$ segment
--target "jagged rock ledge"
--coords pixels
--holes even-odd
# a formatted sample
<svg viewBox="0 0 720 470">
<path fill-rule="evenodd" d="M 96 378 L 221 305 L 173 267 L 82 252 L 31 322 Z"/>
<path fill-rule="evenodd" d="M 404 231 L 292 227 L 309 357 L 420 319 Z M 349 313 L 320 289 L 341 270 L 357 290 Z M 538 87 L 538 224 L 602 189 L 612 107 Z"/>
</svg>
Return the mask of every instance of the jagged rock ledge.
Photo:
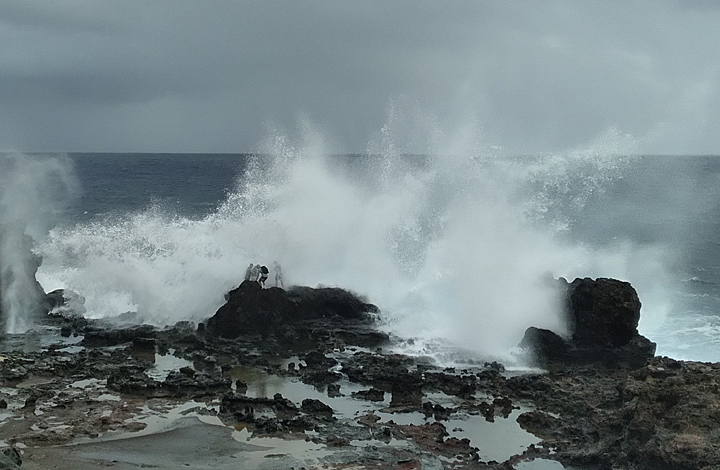
<svg viewBox="0 0 720 470">
<path fill-rule="evenodd" d="M 554 459 L 579 468 L 657 470 L 707 470 L 720 468 L 720 364 L 689 362 L 654 356 L 656 345 L 638 333 L 641 303 L 634 288 L 629 283 L 611 279 L 575 279 L 571 284 L 561 278 L 557 283 L 564 296 L 568 334 L 563 337 L 551 331 L 529 327 L 521 343 L 531 354 L 534 362 L 550 371 L 546 374 L 524 375 L 508 379 L 505 384 L 507 396 L 532 403 L 537 409 L 520 415 L 518 421 L 523 428 L 544 439 L 538 448 L 543 456 L 552 453 Z"/>
</svg>

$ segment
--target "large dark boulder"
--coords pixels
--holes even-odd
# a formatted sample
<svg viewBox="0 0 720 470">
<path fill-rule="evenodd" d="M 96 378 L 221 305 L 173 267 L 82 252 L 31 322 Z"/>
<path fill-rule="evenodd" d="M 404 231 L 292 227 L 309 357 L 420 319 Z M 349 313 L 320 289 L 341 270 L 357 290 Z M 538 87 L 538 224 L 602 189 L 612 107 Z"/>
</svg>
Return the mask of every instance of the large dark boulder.
<svg viewBox="0 0 720 470">
<path fill-rule="evenodd" d="M 277 287 L 263 289 L 257 282 L 245 281 L 238 287 L 227 294 L 227 302 L 207 322 L 207 331 L 210 335 L 233 339 L 245 334 L 259 334 L 266 336 L 273 334 L 279 339 L 295 337 L 301 332 L 298 324 L 304 321 L 326 319 L 339 319 L 343 321 L 371 321 L 371 313 L 375 313 L 379 310 L 373 305 L 365 302 L 354 294 L 339 288 L 328 288 L 292 287 L 287 291 Z M 334 329 L 339 325 L 333 324 Z"/>
<path fill-rule="evenodd" d="M 531 326 L 526 330 L 523 338 L 518 347 L 531 351 L 534 358 L 539 359 L 543 362 L 549 359 L 555 361 L 564 360 L 568 360 L 571 346 L 567 341 L 557 334 L 550 330 L 537 328 Z"/>
<path fill-rule="evenodd" d="M 639 334 L 637 328 L 640 316 L 641 303 L 635 290 L 630 283 L 613 279 L 599 278 L 595 280 L 589 278 L 575 279 L 571 284 L 561 278 L 558 285 L 565 293 L 564 315 L 569 328 L 569 335 L 564 338 L 552 331 L 529 327 L 519 346 L 530 351 L 537 365 L 552 368 L 557 366 L 590 364 L 595 363 L 613 367 L 621 366 L 634 368 L 642 366 L 646 361 L 654 356 L 656 344 Z"/>
<path fill-rule="evenodd" d="M 569 285 L 567 300 L 568 314 L 571 326 L 573 343 L 578 346 L 585 347 L 599 346 L 604 347 L 619 347 L 627 344 L 639 334 L 637 328 L 640 317 L 641 303 L 635 290 L 630 283 L 613 279 L 599 278 L 595 280 L 587 278 L 576 279 Z"/>
<path fill-rule="evenodd" d="M 378 309 L 375 305 L 367 303 L 354 294 L 346 290 L 338 288 L 313 288 L 305 286 L 292 286 L 287 293 L 288 297 L 296 306 L 300 315 L 304 318 L 316 318 L 337 316 L 348 319 L 361 319 L 367 317 L 367 313 L 377 313 Z"/>
<path fill-rule="evenodd" d="M 243 334 L 260 334 L 264 336 L 268 335 L 272 327 L 281 323 L 282 319 L 290 319 L 299 316 L 295 305 L 288 300 L 286 292 L 282 289 L 278 288 L 263 289 L 257 282 L 249 281 L 244 281 L 241 285 L 228 293 L 227 302 L 207 322 L 207 332 L 213 335 L 231 339 L 236 338 Z"/>
</svg>

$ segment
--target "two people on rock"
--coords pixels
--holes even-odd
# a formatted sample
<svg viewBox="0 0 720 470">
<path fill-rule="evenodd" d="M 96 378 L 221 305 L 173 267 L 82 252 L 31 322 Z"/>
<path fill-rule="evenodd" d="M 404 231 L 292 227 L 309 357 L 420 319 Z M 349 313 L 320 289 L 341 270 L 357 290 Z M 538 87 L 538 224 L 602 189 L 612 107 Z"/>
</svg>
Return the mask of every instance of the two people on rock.
<svg viewBox="0 0 720 470">
<path fill-rule="evenodd" d="M 245 273 L 245 280 L 248 280 L 260 283 L 264 288 L 264 282 L 267 278 L 268 271 L 267 267 L 256 264 L 250 263 Z"/>
<path fill-rule="evenodd" d="M 249 280 L 257 282 L 264 288 L 270 272 L 266 266 L 257 264 L 250 263 L 245 273 L 245 280 Z M 278 262 L 274 260 L 273 265 L 275 273 L 275 287 L 284 287 L 284 281 L 281 268 Z"/>
</svg>

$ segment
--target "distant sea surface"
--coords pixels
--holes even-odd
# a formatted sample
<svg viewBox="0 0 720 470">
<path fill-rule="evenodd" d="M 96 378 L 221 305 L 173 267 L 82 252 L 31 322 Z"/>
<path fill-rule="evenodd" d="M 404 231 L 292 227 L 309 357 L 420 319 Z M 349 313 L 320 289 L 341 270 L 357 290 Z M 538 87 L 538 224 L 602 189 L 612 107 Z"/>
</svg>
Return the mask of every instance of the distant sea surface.
<svg viewBox="0 0 720 470">
<path fill-rule="evenodd" d="M 238 178 L 244 171 L 247 155 L 243 154 L 157 154 L 78 153 L 70 155 L 82 187 L 81 197 L 71 203 L 68 209 L 68 217 L 74 221 L 87 221 L 97 217 L 146 209 L 152 204 L 161 204 L 183 216 L 197 218 L 211 213 L 234 187 Z"/>
</svg>

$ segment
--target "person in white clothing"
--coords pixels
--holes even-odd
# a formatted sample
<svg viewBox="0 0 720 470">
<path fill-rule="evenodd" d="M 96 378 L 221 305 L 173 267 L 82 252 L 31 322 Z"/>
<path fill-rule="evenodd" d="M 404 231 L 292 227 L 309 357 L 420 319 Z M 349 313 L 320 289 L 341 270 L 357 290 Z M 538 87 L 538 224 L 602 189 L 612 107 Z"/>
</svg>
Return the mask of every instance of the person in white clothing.
<svg viewBox="0 0 720 470">
<path fill-rule="evenodd" d="M 274 260 L 273 264 L 273 268 L 275 272 L 275 286 L 278 287 L 284 288 L 284 281 L 282 271 L 280 266 L 278 262 Z"/>
<path fill-rule="evenodd" d="M 245 272 L 245 276 L 244 279 L 247 280 L 251 280 L 253 270 L 254 266 L 253 263 L 250 263 Z"/>
</svg>

